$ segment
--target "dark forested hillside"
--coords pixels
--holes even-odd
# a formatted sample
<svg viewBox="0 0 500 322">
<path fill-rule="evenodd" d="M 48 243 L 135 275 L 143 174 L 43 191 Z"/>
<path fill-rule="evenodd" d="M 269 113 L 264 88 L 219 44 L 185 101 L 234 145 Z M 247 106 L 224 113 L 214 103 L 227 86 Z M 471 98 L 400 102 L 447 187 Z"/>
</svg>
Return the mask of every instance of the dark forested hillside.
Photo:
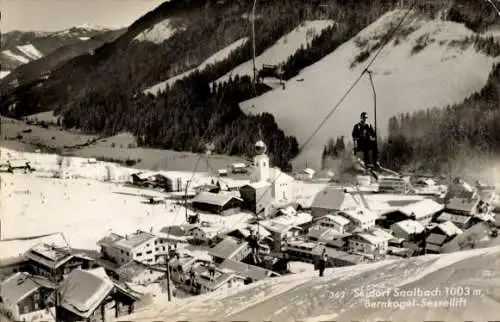
<svg viewBox="0 0 500 322">
<path fill-rule="evenodd" d="M 251 59 L 251 42 L 236 51 L 226 60 L 182 80 L 157 97 L 141 94 L 145 88 L 195 67 L 215 52 L 241 38 L 250 36 L 251 21 L 247 17 L 251 10 L 252 2 L 240 0 L 232 1 L 198 0 L 170 0 L 139 19 L 119 38 L 98 48 L 91 53 L 79 56 L 58 67 L 46 82 L 2 99 L 1 112 L 15 117 L 51 109 L 65 117 L 64 126 L 80 128 L 85 131 L 112 134 L 122 130 L 133 131 L 139 138 L 142 145 L 170 149 L 199 151 L 206 140 L 215 142 L 217 153 L 244 154 L 250 152 L 252 141 L 259 128 L 266 133 L 275 164 L 286 168 L 289 160 L 296 155 L 298 148 L 295 139 L 287 137 L 280 131 L 271 116 L 245 116 L 236 104 L 268 89 L 262 84 L 254 88 L 248 78 L 231 80 L 228 84 L 210 90 L 209 84 L 239 64 Z M 302 69 L 318 61 L 387 11 L 396 8 L 409 8 L 413 2 L 392 0 L 362 0 L 358 1 L 332 0 L 263 0 L 258 3 L 256 25 L 256 50 L 258 55 L 302 21 L 316 19 L 332 19 L 337 23 L 315 38 L 311 46 L 302 48 L 289 58 L 284 67 L 285 79 L 293 77 Z M 453 0 L 428 1 L 417 0 L 415 8 L 423 14 L 434 16 L 437 12 L 444 12 L 449 19 L 464 23 L 475 30 L 483 30 L 492 25 L 497 17 L 481 3 Z M 182 29 L 161 43 L 133 40 L 137 35 L 167 18 Z M 10 104 L 17 101 L 15 109 Z"/>
<path fill-rule="evenodd" d="M 444 108 L 436 108 L 416 113 L 396 116 L 391 119 L 389 125 L 389 136 L 384 144 L 381 152 L 384 163 L 395 168 L 423 168 L 435 171 L 447 171 L 450 165 L 458 159 L 473 155 L 477 155 L 485 157 L 497 156 L 500 152 L 500 133 L 499 129 L 500 121 L 500 65 L 496 65 L 491 74 L 487 84 L 480 92 L 473 95 L 462 103 L 457 105 Z"/>
</svg>

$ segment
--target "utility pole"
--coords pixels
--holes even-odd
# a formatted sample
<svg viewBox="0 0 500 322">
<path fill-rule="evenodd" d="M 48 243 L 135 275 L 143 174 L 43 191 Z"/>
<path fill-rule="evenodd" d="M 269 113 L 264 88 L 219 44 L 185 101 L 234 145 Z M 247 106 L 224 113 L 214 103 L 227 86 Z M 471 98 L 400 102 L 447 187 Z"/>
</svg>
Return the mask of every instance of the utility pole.
<svg viewBox="0 0 500 322">
<path fill-rule="evenodd" d="M 170 281 L 171 283 L 170 276 L 170 264 L 169 266 L 170 258 L 170 245 L 169 243 L 167 255 L 165 255 L 166 272 L 167 288 L 167 292 L 168 300 L 170 303 L 171 299 L 171 288 Z"/>
</svg>

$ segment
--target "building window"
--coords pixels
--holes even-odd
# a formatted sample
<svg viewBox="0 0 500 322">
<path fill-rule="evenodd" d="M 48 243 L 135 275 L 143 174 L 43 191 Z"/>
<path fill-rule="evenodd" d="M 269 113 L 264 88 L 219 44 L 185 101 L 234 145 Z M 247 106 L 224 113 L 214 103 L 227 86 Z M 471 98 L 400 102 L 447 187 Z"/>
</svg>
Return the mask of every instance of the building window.
<svg viewBox="0 0 500 322">
<path fill-rule="evenodd" d="M 147 245 L 146 243 L 146 247 L 149 247 L 150 246 L 149 242 Z"/>
<path fill-rule="evenodd" d="M 146 254 L 152 254 L 152 251 L 147 251 Z"/>
<path fill-rule="evenodd" d="M 136 253 L 136 256 L 140 257 L 141 255 L 142 257 L 142 253 Z"/>
</svg>

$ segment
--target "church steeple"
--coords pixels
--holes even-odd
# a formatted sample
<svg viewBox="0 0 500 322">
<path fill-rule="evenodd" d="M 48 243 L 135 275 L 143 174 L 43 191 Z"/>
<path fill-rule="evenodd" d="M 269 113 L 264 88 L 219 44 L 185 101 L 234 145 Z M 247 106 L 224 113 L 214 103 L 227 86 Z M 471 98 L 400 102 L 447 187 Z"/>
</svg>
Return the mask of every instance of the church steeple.
<svg viewBox="0 0 500 322">
<path fill-rule="evenodd" d="M 255 169 L 252 181 L 257 182 L 266 181 L 270 178 L 269 162 L 269 158 L 266 153 L 267 151 L 267 147 L 263 141 L 259 140 L 255 145 L 255 154 L 254 159 Z"/>
</svg>

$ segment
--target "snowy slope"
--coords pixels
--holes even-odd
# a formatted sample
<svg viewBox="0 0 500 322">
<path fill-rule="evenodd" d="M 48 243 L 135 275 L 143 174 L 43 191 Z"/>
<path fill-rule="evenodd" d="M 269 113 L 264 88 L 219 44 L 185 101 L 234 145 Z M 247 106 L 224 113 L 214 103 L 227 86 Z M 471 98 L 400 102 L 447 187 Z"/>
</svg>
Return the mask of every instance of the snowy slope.
<svg viewBox="0 0 500 322">
<path fill-rule="evenodd" d="M 150 28 L 142 32 L 134 38 L 134 40 L 141 41 L 146 41 L 155 43 L 160 44 L 166 40 L 174 35 L 179 29 L 172 25 L 171 21 L 167 19 L 156 24 Z"/>
<path fill-rule="evenodd" d="M 427 21 L 420 18 L 413 18 L 406 23 L 401 32 L 409 35 L 400 35 L 399 42 L 392 41 L 386 48 L 371 67 L 377 92 L 377 112 L 379 133 L 386 135 L 388 118 L 398 113 L 458 103 L 485 86 L 491 68 L 497 60 L 476 51 L 472 45 L 463 48 L 455 43 L 475 34 L 463 25 L 451 22 L 437 20 Z M 318 62 L 305 69 L 297 76 L 287 82 L 286 89 L 276 89 L 261 96 L 241 103 L 241 108 L 248 113 L 269 112 L 273 114 L 277 122 L 288 134 L 296 136 L 300 145 L 305 141 L 364 69 L 368 60 L 351 68 L 354 58 L 368 46 L 372 46 L 404 15 L 403 11 L 394 11 L 386 14 L 362 31 L 358 36 L 344 44 Z M 373 116 L 373 98 L 369 80 L 365 76 L 308 145 L 296 161 L 299 166 L 307 159 L 315 168 L 319 168 L 322 149 L 328 138 L 343 135 L 349 138 L 354 123 L 358 121 L 360 112 L 367 111 Z M 412 54 L 412 50 L 418 42 L 427 44 L 420 52 Z"/>
<path fill-rule="evenodd" d="M 321 31 L 333 25 L 333 21 L 325 20 L 315 20 L 313 21 L 306 21 L 299 25 L 294 30 L 280 38 L 276 43 L 265 51 L 255 59 L 256 68 L 260 69 L 263 64 L 267 64 L 276 65 L 284 62 L 302 46 L 305 46 L 311 42 L 313 38 L 321 33 Z M 230 76 L 234 78 L 237 75 L 251 75 L 253 68 L 253 62 L 250 60 L 238 66 L 215 82 L 219 82 L 226 81 Z"/>
<path fill-rule="evenodd" d="M 5 50 L 1 52 L 1 53 L 8 57 L 10 59 L 23 63 L 28 63 L 30 60 L 27 58 L 18 54 L 13 53 L 11 50 Z"/>
<path fill-rule="evenodd" d="M 233 51 L 239 48 L 245 44 L 248 40 L 248 38 L 243 38 L 236 41 L 212 55 L 196 68 L 192 69 L 181 74 L 173 77 L 163 82 L 157 84 L 145 90 L 144 93 L 147 94 L 149 93 L 155 95 L 159 92 L 165 90 L 167 86 L 170 86 L 175 83 L 175 82 L 188 76 L 192 73 L 196 71 L 201 71 L 205 69 L 208 65 L 217 63 L 217 62 L 225 60 Z"/>
<path fill-rule="evenodd" d="M 9 74 L 10 74 L 10 71 L 0 71 L 0 79 L 4 78 L 5 77 Z"/>
<path fill-rule="evenodd" d="M 328 269 L 323 278 L 317 277 L 317 272 L 309 272 L 271 279 L 252 284 L 240 289 L 219 292 L 168 303 L 163 297 L 157 298 L 155 303 L 131 315 L 118 318 L 118 321 L 177 321 L 181 320 L 192 321 L 342 321 L 463 321 L 480 319 L 485 321 L 497 319 L 500 308 L 500 247 L 442 255 L 429 255 L 417 258 L 397 260 L 340 268 Z M 455 298 L 455 305 L 459 296 L 446 296 L 447 288 L 471 293 L 461 297 L 465 300 L 460 307 L 444 307 L 444 301 L 434 308 L 429 307 L 430 303 Z M 425 290 L 437 290 L 433 295 L 403 296 L 400 290 L 414 290 L 414 288 Z M 411 302 L 404 308 L 389 308 L 390 303 L 401 303 L 415 297 L 416 303 Z M 368 292 L 374 290 L 386 292 L 377 296 Z M 380 306 L 371 309 L 367 304 Z"/>
<path fill-rule="evenodd" d="M 27 44 L 29 45 L 17 46 L 17 49 L 23 53 L 24 55 L 33 60 L 35 60 L 40 58 L 44 55 L 42 53 L 31 44 Z"/>
</svg>

